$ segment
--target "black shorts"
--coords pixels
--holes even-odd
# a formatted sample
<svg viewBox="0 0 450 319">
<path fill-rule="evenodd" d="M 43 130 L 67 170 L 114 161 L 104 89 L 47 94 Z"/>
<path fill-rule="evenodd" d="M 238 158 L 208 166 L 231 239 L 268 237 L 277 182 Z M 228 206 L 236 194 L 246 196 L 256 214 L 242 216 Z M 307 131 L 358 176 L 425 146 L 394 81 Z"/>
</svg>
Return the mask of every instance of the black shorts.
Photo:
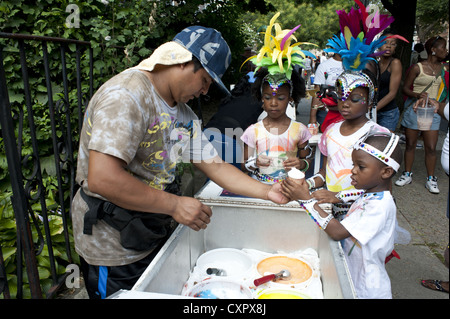
<svg viewBox="0 0 450 319">
<path fill-rule="evenodd" d="M 80 255 L 81 269 L 85 283 L 85 286 L 90 299 L 103 299 L 121 289 L 129 290 L 131 289 L 159 251 L 161 247 L 158 247 L 146 257 L 138 261 L 131 264 L 120 266 L 97 266 L 88 264 Z"/>
</svg>

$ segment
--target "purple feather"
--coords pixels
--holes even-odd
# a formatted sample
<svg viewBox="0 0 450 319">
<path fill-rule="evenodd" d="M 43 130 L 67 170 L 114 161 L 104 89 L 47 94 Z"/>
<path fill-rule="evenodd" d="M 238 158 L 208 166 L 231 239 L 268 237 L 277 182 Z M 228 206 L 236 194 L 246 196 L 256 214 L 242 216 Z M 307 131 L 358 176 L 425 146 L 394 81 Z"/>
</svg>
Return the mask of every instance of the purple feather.
<svg viewBox="0 0 450 319">
<path fill-rule="evenodd" d="M 377 57 L 383 55 L 386 51 L 386 50 L 384 51 L 379 51 L 372 53 L 374 54 L 369 54 L 368 57 Z"/>
<path fill-rule="evenodd" d="M 293 29 L 287 33 L 287 34 L 282 40 L 280 46 L 281 51 L 283 51 L 284 47 L 284 46 L 286 42 L 289 38 L 301 25 L 299 25 L 297 26 Z"/>
<path fill-rule="evenodd" d="M 385 29 L 394 21 L 394 17 L 393 16 L 385 15 L 379 15 L 379 25 L 378 27 L 374 26 L 371 27 L 368 31 L 366 35 L 366 43 L 370 43 L 376 35 L 380 33 Z"/>
</svg>

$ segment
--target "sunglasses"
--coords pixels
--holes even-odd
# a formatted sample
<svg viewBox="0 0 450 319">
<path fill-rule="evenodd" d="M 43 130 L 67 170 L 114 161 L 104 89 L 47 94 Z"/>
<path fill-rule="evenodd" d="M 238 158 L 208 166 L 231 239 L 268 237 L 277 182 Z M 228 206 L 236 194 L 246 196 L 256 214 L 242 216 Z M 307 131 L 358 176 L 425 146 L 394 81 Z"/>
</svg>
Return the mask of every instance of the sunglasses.
<svg viewBox="0 0 450 319">
<path fill-rule="evenodd" d="M 431 48 L 433 48 L 436 43 L 441 37 L 439 36 L 437 36 L 433 41 L 431 45 Z"/>
</svg>

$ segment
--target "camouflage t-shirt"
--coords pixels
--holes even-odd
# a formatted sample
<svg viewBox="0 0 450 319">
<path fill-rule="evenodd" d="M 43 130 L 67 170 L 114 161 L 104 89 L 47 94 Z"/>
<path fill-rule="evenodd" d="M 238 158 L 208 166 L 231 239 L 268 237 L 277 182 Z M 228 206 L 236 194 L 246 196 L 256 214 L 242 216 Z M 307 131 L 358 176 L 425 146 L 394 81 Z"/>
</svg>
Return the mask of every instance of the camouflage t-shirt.
<svg viewBox="0 0 450 319">
<path fill-rule="evenodd" d="M 80 139 L 76 180 L 87 194 L 101 198 L 98 194 L 89 192 L 87 180 L 88 173 L 89 151 L 93 150 L 119 158 L 127 163 L 127 171 L 151 187 L 161 190 L 174 181 L 177 162 L 183 162 L 207 160 L 217 155 L 214 149 L 201 132 L 201 124 L 193 111 L 185 104 L 179 104 L 175 107 L 169 107 L 154 89 L 152 83 L 142 70 L 126 70 L 107 81 L 92 98 L 86 111 Z M 93 227 L 92 235 L 83 235 L 83 217 L 88 208 L 78 192 L 73 201 L 72 216 L 76 251 L 91 265 L 118 266 L 134 262 L 145 257 L 151 251 L 137 251 L 124 248 L 120 243 L 119 232 L 100 220 Z"/>
</svg>

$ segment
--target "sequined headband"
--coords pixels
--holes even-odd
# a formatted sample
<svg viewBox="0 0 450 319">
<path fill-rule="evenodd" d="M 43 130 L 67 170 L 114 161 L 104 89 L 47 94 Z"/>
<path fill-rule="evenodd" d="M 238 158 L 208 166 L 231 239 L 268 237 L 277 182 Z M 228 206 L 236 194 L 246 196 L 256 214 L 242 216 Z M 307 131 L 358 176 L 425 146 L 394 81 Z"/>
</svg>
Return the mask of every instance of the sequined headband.
<svg viewBox="0 0 450 319">
<path fill-rule="evenodd" d="M 278 90 L 282 85 L 287 84 L 290 86 L 290 96 L 292 96 L 293 88 L 292 81 L 287 78 L 285 74 L 274 74 L 276 75 L 267 74 L 264 78 L 262 82 L 261 89 L 261 94 L 262 92 L 264 83 L 268 83 L 270 86 L 272 90 L 272 95 L 274 96 L 276 95 Z"/>
<path fill-rule="evenodd" d="M 344 72 L 337 78 L 336 83 L 336 87 L 340 87 L 342 93 L 341 100 L 344 101 L 346 100 L 354 89 L 358 87 L 365 87 L 369 89 L 369 105 L 373 105 L 375 97 L 376 88 L 374 84 L 368 75 L 361 71 L 351 71 L 349 70 Z"/>
<path fill-rule="evenodd" d="M 376 158 L 385 164 L 393 168 L 397 172 L 401 166 L 398 162 L 391 158 L 391 156 L 397 145 L 399 140 L 399 136 L 395 134 L 391 133 L 381 132 L 374 132 L 371 131 L 361 138 L 354 146 L 354 150 L 362 150 L 372 156 Z M 390 137 L 389 141 L 383 151 L 381 151 L 369 144 L 365 143 L 365 140 L 370 136 L 381 136 Z"/>
</svg>

